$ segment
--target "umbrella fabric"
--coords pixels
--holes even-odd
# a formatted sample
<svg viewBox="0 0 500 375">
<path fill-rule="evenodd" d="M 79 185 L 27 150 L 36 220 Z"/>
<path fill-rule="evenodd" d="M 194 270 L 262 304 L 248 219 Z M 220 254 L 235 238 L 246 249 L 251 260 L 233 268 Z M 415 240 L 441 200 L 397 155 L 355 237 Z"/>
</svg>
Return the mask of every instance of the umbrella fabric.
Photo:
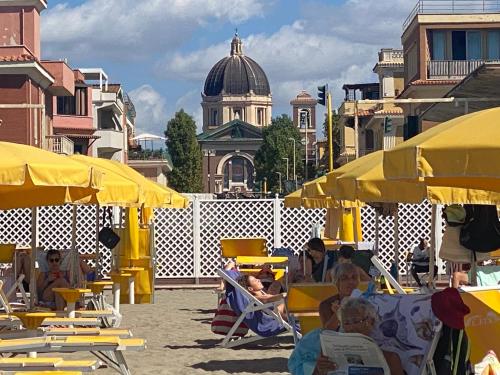
<svg viewBox="0 0 500 375">
<path fill-rule="evenodd" d="M 326 175 L 306 183 L 302 187 L 302 188 L 290 194 L 285 197 L 285 207 L 294 208 L 304 207 L 309 209 L 314 208 L 332 208 L 343 207 L 347 208 L 357 206 L 359 202 L 339 201 L 328 195 L 325 190 L 327 179 Z"/>
<path fill-rule="evenodd" d="M 107 186 L 108 192 L 101 195 L 114 195 L 112 199 L 117 205 L 133 207 L 141 206 L 148 207 L 183 208 L 187 207 L 188 203 L 188 199 L 180 194 L 169 188 L 164 187 L 144 177 L 138 172 L 124 164 L 112 160 L 88 157 L 80 155 L 74 155 L 71 158 L 96 167 L 108 172 L 110 174 L 118 177 L 133 184 L 138 191 L 139 196 L 136 203 L 130 203 L 129 199 L 133 201 L 137 190 L 133 190 L 129 192 L 125 191 L 124 185 L 113 187 L 113 183 Z M 122 202 L 119 201 L 118 197 L 122 197 Z M 113 193 L 111 189 L 115 190 Z"/>
<path fill-rule="evenodd" d="M 0 141 L 0 209 L 24 208 L 51 205 L 62 205 L 62 204 L 88 200 L 92 194 L 97 192 L 101 183 L 101 175 L 89 166 L 84 166 L 66 157 L 30 146 Z"/>
<path fill-rule="evenodd" d="M 492 108 L 456 118 L 438 125 L 418 135 L 386 152 L 384 156 L 384 175 L 390 179 L 409 179 L 426 178 L 426 184 L 465 187 L 486 190 L 500 191 L 500 165 L 498 161 L 500 156 L 500 128 L 497 123 L 500 116 L 500 108 Z M 434 178 L 441 179 L 433 182 Z"/>
<path fill-rule="evenodd" d="M 342 199 L 358 199 L 367 202 L 388 202 L 419 203 L 428 198 L 433 204 L 465 203 L 486 204 L 493 202 L 500 202 L 500 194 L 480 190 L 441 186 L 430 186 L 423 180 L 389 180 L 385 178 L 383 166 L 384 151 L 377 151 L 358 159 L 358 163 L 352 168 L 335 179 L 333 189 L 334 195 Z"/>
<path fill-rule="evenodd" d="M 98 204 L 102 206 L 116 206 L 127 207 L 140 206 L 143 202 L 143 198 L 141 195 L 140 186 L 134 181 L 126 177 L 110 168 L 106 168 L 106 163 L 101 162 L 101 159 L 80 155 L 74 155 L 69 158 L 83 165 L 91 166 L 102 174 L 101 183 L 101 190 L 92 195 L 92 198 L 86 203 L 93 204 Z"/>
</svg>

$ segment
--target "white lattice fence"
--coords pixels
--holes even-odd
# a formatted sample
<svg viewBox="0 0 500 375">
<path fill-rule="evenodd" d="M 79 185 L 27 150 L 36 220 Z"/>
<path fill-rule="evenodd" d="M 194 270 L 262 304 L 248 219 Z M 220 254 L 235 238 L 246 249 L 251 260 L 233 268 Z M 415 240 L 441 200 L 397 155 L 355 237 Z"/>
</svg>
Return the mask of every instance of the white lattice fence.
<svg viewBox="0 0 500 375">
<path fill-rule="evenodd" d="M 310 236 L 312 226 L 317 223 L 324 225 L 325 210 L 318 209 L 312 210 L 284 208 L 282 200 L 271 199 L 267 200 L 197 200 L 184 210 L 166 209 L 155 209 L 155 241 L 157 265 L 157 278 L 199 278 L 215 276 L 220 263 L 220 239 L 224 237 L 266 237 L 269 250 L 276 246 L 289 247 L 296 251 L 301 249 Z M 399 205 L 399 228 L 400 270 L 404 272 L 404 259 L 406 251 L 413 248 L 421 236 L 430 238 L 430 204 L 421 205 Z M 39 213 L 40 245 L 50 248 L 69 248 L 71 244 L 71 206 L 40 208 Z M 24 245 L 30 245 L 31 221 L 31 212 L 28 208 L 21 210 L 0 211 L 0 241 L 4 243 L 12 242 Z M 95 253 L 96 219 L 95 206 L 78 206 L 77 245 L 81 253 Z M 394 258 L 394 227 L 392 218 L 379 219 L 379 256 L 388 268 Z M 361 209 L 364 240 L 375 241 L 375 213 L 371 207 Z M 109 271 L 111 252 L 101 246 L 100 250 L 103 261 L 103 271 Z M 100 214 L 100 229 L 102 225 L 102 208 Z"/>
<path fill-rule="evenodd" d="M 274 230 L 274 223 L 273 219 L 274 205 L 274 200 L 209 200 L 205 201 L 200 201 L 200 277 L 209 277 L 216 276 L 216 272 L 220 265 L 220 239 L 227 237 L 259 237 L 266 238 L 268 249 L 273 248 Z"/>
<path fill-rule="evenodd" d="M 325 218 L 326 210 L 322 209 L 287 208 L 284 207 L 284 202 L 280 201 L 280 232 L 281 246 L 290 248 L 296 252 L 300 251 L 311 236 L 311 231 L 314 224 L 325 225 Z"/>
</svg>

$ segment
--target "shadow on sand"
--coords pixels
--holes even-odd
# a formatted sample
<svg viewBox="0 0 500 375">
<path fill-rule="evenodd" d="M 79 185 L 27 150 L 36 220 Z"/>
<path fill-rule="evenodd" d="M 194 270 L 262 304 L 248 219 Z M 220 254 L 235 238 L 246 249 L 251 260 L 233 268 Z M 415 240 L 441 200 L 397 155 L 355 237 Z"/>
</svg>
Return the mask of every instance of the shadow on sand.
<svg viewBox="0 0 500 375">
<path fill-rule="evenodd" d="M 239 360 L 213 360 L 192 365 L 191 368 L 200 369 L 207 371 L 225 371 L 229 373 L 256 373 L 254 374 L 274 372 L 278 373 L 287 372 L 287 358 L 276 357 L 274 358 L 267 358 L 247 360 L 243 359 Z"/>
</svg>

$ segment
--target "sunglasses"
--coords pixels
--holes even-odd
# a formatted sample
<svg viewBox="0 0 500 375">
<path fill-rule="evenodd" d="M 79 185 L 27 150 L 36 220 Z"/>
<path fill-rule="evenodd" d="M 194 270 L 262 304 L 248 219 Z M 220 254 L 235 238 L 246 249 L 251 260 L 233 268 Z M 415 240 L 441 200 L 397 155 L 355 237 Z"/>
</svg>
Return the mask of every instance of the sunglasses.
<svg viewBox="0 0 500 375">
<path fill-rule="evenodd" d="M 52 258 L 48 260 L 50 264 L 51 263 L 58 263 L 60 262 L 60 258 Z"/>
</svg>

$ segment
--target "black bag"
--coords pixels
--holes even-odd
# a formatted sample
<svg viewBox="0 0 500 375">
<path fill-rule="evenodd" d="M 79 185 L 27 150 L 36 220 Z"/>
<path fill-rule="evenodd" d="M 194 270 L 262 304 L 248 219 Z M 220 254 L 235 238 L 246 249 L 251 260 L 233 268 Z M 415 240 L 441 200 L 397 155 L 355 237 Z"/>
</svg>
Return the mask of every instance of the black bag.
<svg viewBox="0 0 500 375">
<path fill-rule="evenodd" d="M 108 214 L 109 220 L 109 226 L 104 226 L 99 232 L 98 237 L 99 241 L 107 248 L 112 249 L 119 243 L 120 237 L 111 229 L 112 223 L 111 208 L 109 207 L 106 209 L 104 209 L 103 216 L 103 225 L 106 225 L 106 213 Z"/>
<path fill-rule="evenodd" d="M 466 221 L 460 232 L 460 244 L 466 248 L 475 252 L 485 253 L 494 251 L 500 248 L 500 224 L 497 211 L 496 206 L 492 205 L 465 205 L 467 216 Z"/>
<path fill-rule="evenodd" d="M 442 329 L 442 333 L 433 356 L 433 360 L 436 372 L 437 375 L 466 375 L 473 374 L 472 368 L 469 357 L 470 353 L 470 344 L 467 336 L 464 330 L 453 329 L 443 324 Z"/>
</svg>

